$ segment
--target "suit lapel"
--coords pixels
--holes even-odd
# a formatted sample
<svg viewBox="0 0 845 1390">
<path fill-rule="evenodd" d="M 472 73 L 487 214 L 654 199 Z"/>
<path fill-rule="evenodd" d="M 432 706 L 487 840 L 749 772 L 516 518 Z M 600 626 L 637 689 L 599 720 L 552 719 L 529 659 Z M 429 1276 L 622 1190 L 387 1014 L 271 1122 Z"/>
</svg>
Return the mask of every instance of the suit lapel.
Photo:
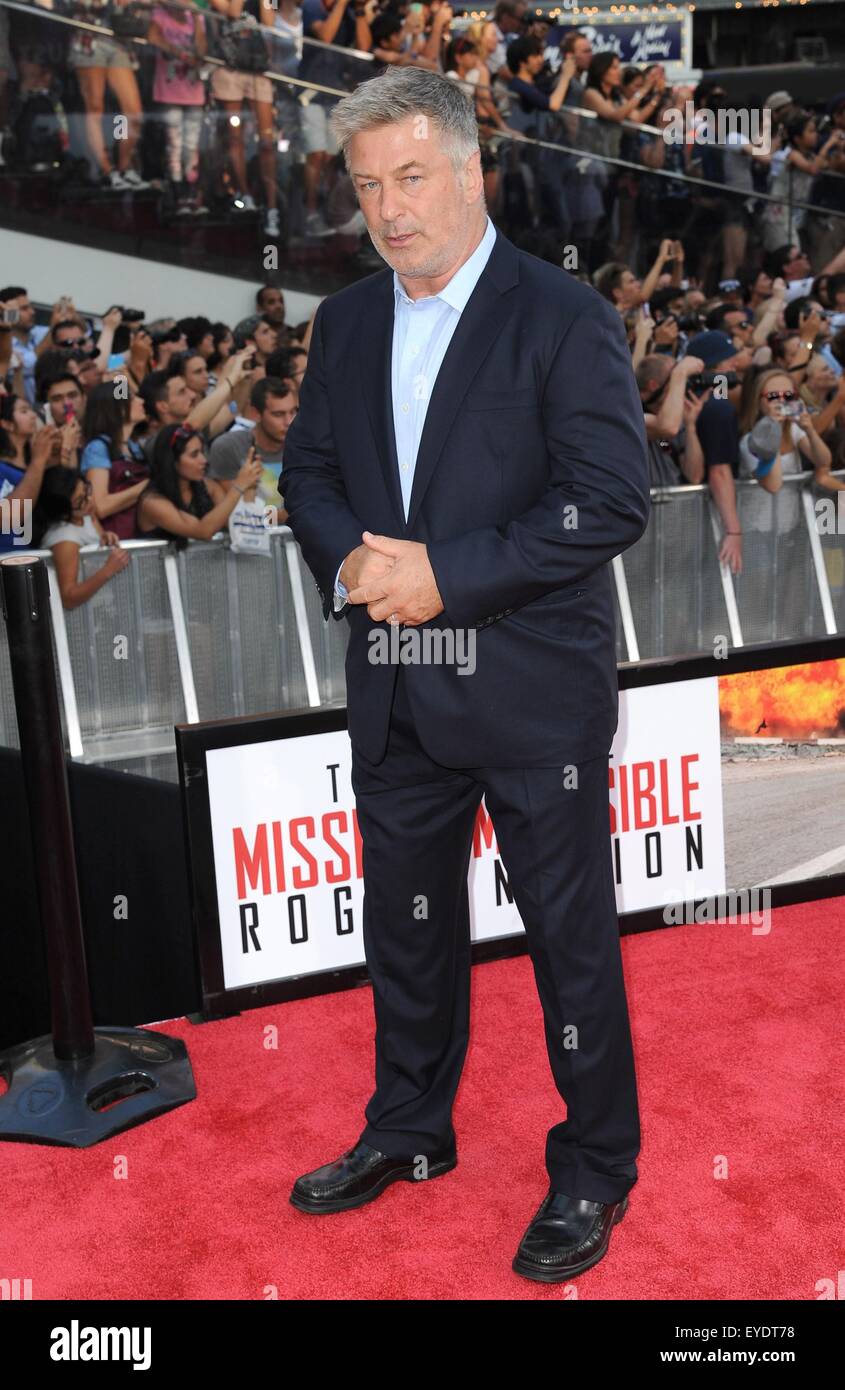
<svg viewBox="0 0 845 1390">
<path fill-rule="evenodd" d="M 394 304 L 393 273 L 389 270 L 379 277 L 362 326 L 360 363 L 362 372 L 364 397 L 387 490 L 399 529 L 396 536 L 404 536 L 406 528 L 399 475 L 392 405 L 392 347 L 394 327 Z"/>
</svg>

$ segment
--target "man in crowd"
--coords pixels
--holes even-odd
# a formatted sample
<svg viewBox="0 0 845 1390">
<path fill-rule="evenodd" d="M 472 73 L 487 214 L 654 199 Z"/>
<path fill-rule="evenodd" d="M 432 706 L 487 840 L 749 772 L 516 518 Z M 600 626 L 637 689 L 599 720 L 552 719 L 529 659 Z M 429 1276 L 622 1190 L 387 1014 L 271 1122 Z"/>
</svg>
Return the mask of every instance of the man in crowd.
<svg viewBox="0 0 845 1390">
<path fill-rule="evenodd" d="M 287 383 L 278 378 L 264 377 L 251 388 L 249 409 L 255 425 L 251 428 L 235 428 L 214 441 L 210 450 L 208 476 L 219 481 L 225 490 L 229 490 L 253 445 L 262 464 L 262 476 L 258 486 L 258 498 L 268 504 L 278 506 L 281 491 L 280 484 L 285 438 L 299 406 L 296 394 Z M 281 510 L 277 519 L 285 522 L 287 514 Z"/>
<path fill-rule="evenodd" d="M 35 370 L 38 349 L 50 331 L 47 326 L 35 324 L 36 310 L 25 287 L 11 285 L 0 289 L 0 302 L 10 311 L 19 315 L 12 331 L 12 347 L 21 359 L 23 380 L 26 398 L 34 405 L 36 399 Z"/>
</svg>

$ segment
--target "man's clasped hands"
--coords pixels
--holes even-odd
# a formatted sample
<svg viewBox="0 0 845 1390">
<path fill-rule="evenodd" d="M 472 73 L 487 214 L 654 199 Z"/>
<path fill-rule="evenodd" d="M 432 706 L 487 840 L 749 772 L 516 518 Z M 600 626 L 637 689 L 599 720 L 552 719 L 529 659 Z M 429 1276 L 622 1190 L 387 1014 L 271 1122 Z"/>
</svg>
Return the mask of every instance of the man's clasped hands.
<svg viewBox="0 0 845 1390">
<path fill-rule="evenodd" d="M 346 557 L 339 576 L 348 592 L 348 603 L 365 605 L 372 621 L 387 621 L 397 625 L 416 626 L 433 618 L 443 611 L 444 605 L 428 558 L 427 547 L 422 543 L 377 535 L 364 530 L 361 544 Z"/>
</svg>

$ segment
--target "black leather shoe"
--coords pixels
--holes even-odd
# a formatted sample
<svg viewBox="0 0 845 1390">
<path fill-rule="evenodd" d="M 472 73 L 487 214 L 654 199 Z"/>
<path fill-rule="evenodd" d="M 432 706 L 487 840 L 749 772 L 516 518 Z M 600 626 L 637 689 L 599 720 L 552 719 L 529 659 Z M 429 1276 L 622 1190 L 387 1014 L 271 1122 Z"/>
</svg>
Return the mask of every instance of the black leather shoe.
<svg viewBox="0 0 845 1390">
<path fill-rule="evenodd" d="M 400 1180 L 422 1181 L 419 1171 L 419 1155 L 399 1158 L 387 1156 L 363 1142 L 359 1142 L 340 1158 L 300 1177 L 292 1189 L 290 1202 L 300 1210 L 310 1213 L 326 1213 L 342 1211 L 363 1205 L 375 1199 L 392 1183 Z M 433 1178 L 453 1170 L 457 1163 L 456 1148 L 452 1147 L 428 1156 L 427 1179 Z"/>
<path fill-rule="evenodd" d="M 578 1199 L 550 1190 L 525 1232 L 512 1265 L 514 1271 L 528 1278 L 542 1282 L 561 1282 L 583 1272 L 600 1261 L 608 1250 L 612 1227 L 622 1219 L 628 1206 L 628 1195 L 617 1203 L 605 1204 L 583 1199 Z"/>
</svg>

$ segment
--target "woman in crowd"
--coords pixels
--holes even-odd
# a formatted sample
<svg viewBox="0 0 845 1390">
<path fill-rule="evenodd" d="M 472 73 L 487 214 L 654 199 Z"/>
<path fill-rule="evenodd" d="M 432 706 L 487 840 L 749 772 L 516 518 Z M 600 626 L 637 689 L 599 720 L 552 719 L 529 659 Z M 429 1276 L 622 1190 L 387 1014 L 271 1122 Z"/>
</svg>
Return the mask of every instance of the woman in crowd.
<svg viewBox="0 0 845 1390">
<path fill-rule="evenodd" d="M 31 444 L 38 428 L 38 418 L 35 410 L 25 398 L 10 394 L 5 394 L 0 399 L 0 458 L 12 463 L 22 471 L 30 461 Z"/>
<path fill-rule="evenodd" d="M 24 398 L 4 393 L 0 398 L 0 552 L 13 550 L 25 532 L 26 512 L 21 510 L 37 502 L 45 473 L 61 440 L 60 430 L 54 425 L 45 425 L 38 429 L 35 411 Z M 52 469 L 64 473 L 67 469 Z"/>
<path fill-rule="evenodd" d="M 842 133 L 836 128 L 817 152 L 818 130 L 815 117 L 805 113 L 788 122 L 785 145 L 771 156 L 771 177 L 769 190 L 779 201 L 766 203 L 763 214 L 763 232 L 765 249 L 769 251 L 797 241 L 806 221 L 806 212 L 800 208 L 793 208 L 790 204 L 810 202 L 813 183 L 817 176 L 827 169 L 832 150 L 842 148 Z"/>
<path fill-rule="evenodd" d="M 241 497 L 257 485 L 261 476 L 262 466 L 251 450 L 227 492 L 214 479 L 206 479 L 207 462 L 201 435 L 189 426 L 166 426 L 159 431 L 153 452 L 151 483 L 138 502 L 138 535 L 175 540 L 178 546 L 184 546 L 188 539 L 208 540 L 225 526 Z"/>
<path fill-rule="evenodd" d="M 51 551 L 63 607 L 69 610 L 77 608 L 94 596 L 108 581 L 127 567 L 130 559 L 129 553 L 120 547 L 119 538 L 114 532 L 104 530 L 93 513 L 91 485 L 78 470 L 52 469 L 45 475 L 37 508 L 38 528 L 42 534 L 38 545 Z M 80 580 L 80 548 L 87 545 L 108 546 L 111 552 L 102 566 L 86 579 Z"/>
<path fill-rule="evenodd" d="M 828 361 L 818 353 L 814 353 L 808 365 L 805 379 L 799 393 L 809 413 L 813 414 L 816 431 L 825 439 L 836 426 L 845 426 L 845 372 L 838 376 Z"/>
<path fill-rule="evenodd" d="M 799 473 L 810 467 L 820 479 L 830 472 L 831 452 L 817 432 L 813 418 L 807 411 L 791 376 L 776 367 L 759 373 L 753 383 L 740 414 L 740 475 L 746 477 L 756 477 L 764 491 L 774 493 L 782 488 L 784 475 Z"/>
<path fill-rule="evenodd" d="M 499 176 L 499 154 L 491 140 L 496 131 L 507 129 L 506 124 L 497 107 L 492 93 L 490 72 L 485 60 L 495 48 L 497 40 L 494 25 L 478 21 L 470 25 L 464 33 L 450 43 L 446 57 L 446 76 L 460 82 L 464 91 L 473 97 L 478 124 L 485 197 L 491 215 L 495 215 L 498 204 Z"/>
<path fill-rule="evenodd" d="M 609 50 L 594 55 L 587 73 L 583 104 L 585 108 L 596 113 L 597 120 L 582 120 L 580 131 L 582 148 L 588 152 L 609 159 L 619 159 L 623 122 L 629 120 L 642 123 L 651 119 L 660 103 L 665 85 L 660 69 L 654 68 L 644 78 L 642 83 L 625 98 L 622 93 L 622 68 L 618 55 Z M 618 171 L 613 165 L 594 160 L 579 178 L 579 197 L 579 222 L 588 224 L 589 239 L 595 237 L 602 218 L 612 217 Z"/>
<path fill-rule="evenodd" d="M 244 61 L 250 65 L 239 71 L 234 66 L 216 67 L 212 79 L 211 93 L 225 111 L 229 159 L 235 183 L 235 206 L 241 211 L 255 211 L 256 207 L 248 182 L 242 109 L 246 102 L 253 113 L 259 150 L 259 169 L 265 197 L 264 233 L 272 238 L 280 235 L 276 162 L 277 155 L 274 128 L 273 83 L 260 73 L 271 66 L 270 52 L 259 29 L 254 35 L 242 30 L 240 42 L 258 52 L 256 45 L 264 44 L 264 58 L 248 56 Z M 228 34 L 234 34 L 234 24 L 250 16 L 261 26 L 271 30 L 275 27 L 276 9 L 272 4 L 253 0 L 211 0 L 212 8 L 229 22 Z"/>
<path fill-rule="evenodd" d="M 75 70 L 86 111 L 86 132 L 89 148 L 104 181 L 116 190 L 136 191 L 147 186 L 133 166 L 134 155 L 140 134 L 142 115 L 142 103 L 135 72 L 139 63 L 130 49 L 108 35 L 99 37 L 87 29 L 75 31 L 68 52 L 69 63 Z M 105 109 L 105 91 L 107 84 L 125 121 L 126 134 L 115 142 L 118 168 L 114 168 L 102 134 Z M 74 0 L 73 15 L 88 25 L 110 27 L 108 11 L 111 7 L 105 0 Z M 115 0 L 118 12 L 128 0 Z"/>
<path fill-rule="evenodd" d="M 197 70 L 208 48 L 204 17 L 186 9 L 187 0 L 167 0 L 153 9 L 147 37 L 148 43 L 157 49 L 152 99 L 160 104 L 167 140 L 167 168 L 176 199 L 176 216 L 206 214 L 199 184 L 199 148 L 206 97 L 205 84 Z"/>
<path fill-rule="evenodd" d="M 83 418 L 83 434 L 87 442 L 82 454 L 80 469 L 92 489 L 94 516 L 99 521 L 107 521 L 112 531 L 123 540 L 136 536 L 135 506 L 149 480 L 149 471 L 141 445 L 131 436 L 145 418 L 143 399 L 135 393 L 115 398 L 115 383 L 109 382 L 96 387 L 88 400 Z"/>
</svg>

